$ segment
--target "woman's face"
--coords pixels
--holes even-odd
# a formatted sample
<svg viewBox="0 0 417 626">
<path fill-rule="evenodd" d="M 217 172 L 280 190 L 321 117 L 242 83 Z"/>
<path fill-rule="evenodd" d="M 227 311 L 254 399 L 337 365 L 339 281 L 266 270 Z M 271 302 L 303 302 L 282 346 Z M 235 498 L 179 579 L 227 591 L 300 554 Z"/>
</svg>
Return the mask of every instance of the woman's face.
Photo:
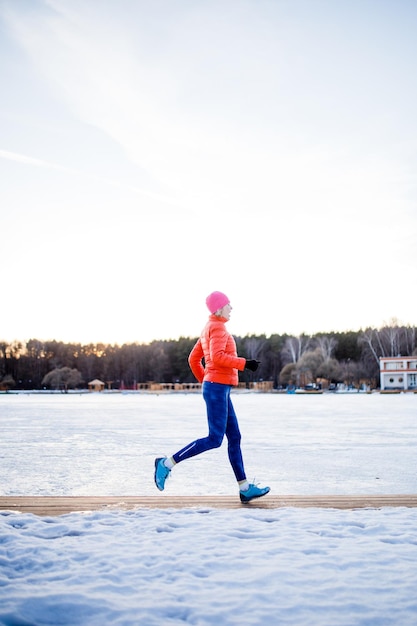
<svg viewBox="0 0 417 626">
<path fill-rule="evenodd" d="M 232 306 L 228 302 L 223 308 L 219 310 L 219 314 L 220 316 L 225 318 L 228 320 L 230 319 L 230 315 L 232 310 Z"/>
</svg>

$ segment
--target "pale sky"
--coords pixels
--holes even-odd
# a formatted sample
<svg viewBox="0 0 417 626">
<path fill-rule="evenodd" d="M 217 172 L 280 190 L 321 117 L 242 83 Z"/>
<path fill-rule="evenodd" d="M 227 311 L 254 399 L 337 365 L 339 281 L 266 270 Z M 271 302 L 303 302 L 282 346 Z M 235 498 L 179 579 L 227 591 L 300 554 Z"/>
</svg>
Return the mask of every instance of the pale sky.
<svg viewBox="0 0 417 626">
<path fill-rule="evenodd" d="M 125 343 L 198 335 L 208 316 L 204 297 L 213 290 L 226 291 L 234 308 L 228 328 L 235 335 L 357 330 L 370 326 L 379 327 L 394 317 L 404 324 L 416 324 L 417 230 L 417 1 L 403 0 L 0 0 L 0 244 L 2 267 L 0 340 L 55 339 L 60 341 Z"/>
</svg>

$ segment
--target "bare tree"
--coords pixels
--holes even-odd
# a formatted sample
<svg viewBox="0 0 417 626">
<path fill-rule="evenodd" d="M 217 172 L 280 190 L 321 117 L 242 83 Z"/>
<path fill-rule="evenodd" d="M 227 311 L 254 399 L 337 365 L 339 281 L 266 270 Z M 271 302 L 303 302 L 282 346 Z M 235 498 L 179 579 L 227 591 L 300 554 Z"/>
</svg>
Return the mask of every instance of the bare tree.
<svg viewBox="0 0 417 626">
<path fill-rule="evenodd" d="M 384 352 L 383 356 L 397 356 L 401 354 L 400 339 L 400 329 L 398 321 L 396 318 L 392 318 L 388 324 L 385 324 L 385 326 L 377 332 L 378 338 L 381 344 L 381 348 Z"/>
<path fill-rule="evenodd" d="M 307 351 L 301 356 L 297 363 L 297 371 L 299 375 L 299 383 L 303 386 L 315 382 L 318 376 L 318 371 L 324 360 L 319 347 L 312 351 Z"/>
<path fill-rule="evenodd" d="M 336 348 L 338 344 L 337 340 L 334 337 L 322 335 L 314 337 L 320 350 L 324 360 L 331 359 Z"/>
<path fill-rule="evenodd" d="M 68 367 L 63 367 L 61 368 L 56 368 L 45 375 L 42 381 L 42 385 L 53 387 L 55 389 L 60 389 L 67 393 L 68 389 L 78 387 L 82 382 L 82 377 L 80 373 L 77 369 L 72 369 Z"/>
<path fill-rule="evenodd" d="M 15 387 L 16 385 L 15 381 L 11 375 L 7 375 L 1 380 L 0 381 L 0 389 L 5 389 L 7 393 L 9 391 L 11 387 Z"/>
<path fill-rule="evenodd" d="M 296 384 L 297 378 L 296 363 L 289 363 L 283 367 L 279 375 L 279 380 L 280 384 L 285 386 L 288 385 L 292 385 Z"/>
<path fill-rule="evenodd" d="M 265 345 L 266 339 L 254 336 L 251 336 L 244 339 L 244 346 L 246 357 L 252 359 L 259 359 L 262 351 Z"/>
<path fill-rule="evenodd" d="M 360 341 L 364 346 L 365 348 L 363 357 L 366 359 L 367 355 L 371 355 L 376 364 L 379 366 L 379 356 L 386 356 L 383 354 L 381 354 L 381 348 L 380 344 L 377 339 L 377 331 L 371 328 L 366 329 L 360 339 Z"/>
<path fill-rule="evenodd" d="M 293 336 L 287 338 L 284 347 L 282 351 L 282 359 L 284 363 L 297 363 L 301 357 L 308 349 L 311 343 L 311 339 L 305 335 L 301 335 L 297 337 Z"/>
<path fill-rule="evenodd" d="M 415 347 L 416 331 L 416 327 L 410 327 L 398 326 L 398 322 L 394 317 L 389 324 L 377 330 L 369 328 L 361 336 L 360 341 L 365 347 L 363 355 L 364 359 L 370 354 L 379 366 L 379 357 L 393 357 L 401 355 L 409 355 Z"/>
<path fill-rule="evenodd" d="M 405 355 L 409 355 L 413 354 L 413 350 L 415 349 L 416 343 L 416 327 L 407 326 L 402 328 L 402 344 L 405 348 L 404 353 Z"/>
<path fill-rule="evenodd" d="M 325 379 L 330 382 L 336 382 L 341 380 L 342 376 L 342 369 L 339 362 L 335 359 L 331 358 L 327 358 L 321 363 L 317 369 L 316 373 L 318 377 Z"/>
</svg>

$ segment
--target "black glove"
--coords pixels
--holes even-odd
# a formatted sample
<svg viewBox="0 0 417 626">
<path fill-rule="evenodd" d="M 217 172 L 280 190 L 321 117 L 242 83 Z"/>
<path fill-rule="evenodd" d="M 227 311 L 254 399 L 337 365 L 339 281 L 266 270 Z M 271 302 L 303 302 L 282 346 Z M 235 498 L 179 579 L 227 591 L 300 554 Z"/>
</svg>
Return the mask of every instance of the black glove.
<svg viewBox="0 0 417 626">
<path fill-rule="evenodd" d="M 248 369 L 254 372 L 257 370 L 260 363 L 260 361 L 252 359 L 248 359 L 250 360 L 246 360 L 245 369 Z"/>
</svg>

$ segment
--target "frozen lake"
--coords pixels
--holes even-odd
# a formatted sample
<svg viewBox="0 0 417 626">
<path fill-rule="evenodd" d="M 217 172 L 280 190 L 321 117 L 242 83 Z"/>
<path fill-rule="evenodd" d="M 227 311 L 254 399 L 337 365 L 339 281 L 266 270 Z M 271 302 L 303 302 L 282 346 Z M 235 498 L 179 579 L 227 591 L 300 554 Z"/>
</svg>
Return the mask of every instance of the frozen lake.
<svg viewBox="0 0 417 626">
<path fill-rule="evenodd" d="M 417 618 L 415 591 L 417 576 L 416 508 L 391 508 L 351 510 L 278 508 L 265 510 L 246 507 L 232 511 L 199 509 L 108 511 L 64 515 L 55 518 L 5 512 L 0 514 L 0 626 L 103 626 L 218 625 L 279 626 L 415 626 Z M 0 447 L 1 495 L 154 495 L 163 499 L 166 494 L 238 494 L 227 458 L 226 445 L 176 466 L 163 494 L 153 484 L 154 455 L 172 452 L 206 430 L 205 407 L 201 395 L 85 395 L 0 395 L 1 442 Z M 270 485 L 273 493 L 416 493 L 417 395 L 349 395 L 293 396 L 238 393 L 233 397 L 240 419 L 248 475 Z"/>
<path fill-rule="evenodd" d="M 187 443 L 207 433 L 205 405 L 201 394 L 70 394 L 66 395 L 4 394 L 0 396 L 0 421 L 2 435 L 0 445 L 0 495 L 121 495 L 232 494 L 237 488 L 228 462 L 226 445 L 178 465 L 167 483 L 165 492 L 159 493 L 153 484 L 153 463 L 155 456 L 172 454 Z M 413 493 L 417 492 L 417 395 L 344 394 L 302 395 L 268 394 L 238 392 L 232 395 L 242 434 L 242 445 L 248 478 L 270 486 L 273 494 L 362 494 Z"/>
</svg>

